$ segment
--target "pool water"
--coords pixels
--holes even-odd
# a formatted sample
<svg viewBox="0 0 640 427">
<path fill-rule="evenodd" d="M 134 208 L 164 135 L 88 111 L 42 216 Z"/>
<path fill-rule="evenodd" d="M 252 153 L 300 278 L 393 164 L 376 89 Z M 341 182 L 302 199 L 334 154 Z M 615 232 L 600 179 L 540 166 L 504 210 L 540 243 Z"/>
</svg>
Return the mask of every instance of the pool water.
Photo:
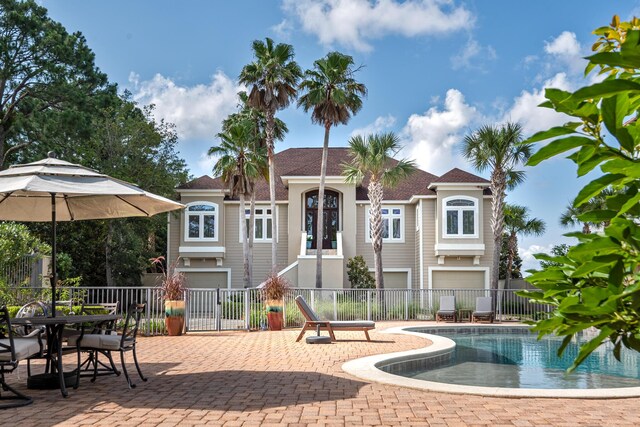
<svg viewBox="0 0 640 427">
<path fill-rule="evenodd" d="M 464 331 L 454 329 L 412 328 L 411 331 L 438 335 L 452 339 L 456 344 L 454 352 L 448 357 L 434 357 L 398 363 L 380 369 L 410 378 L 451 384 L 492 387 L 551 389 L 587 389 L 633 387 L 640 387 L 640 355 L 632 351 L 622 351 L 621 362 L 615 359 L 609 345 L 602 346 L 586 359 L 580 367 L 568 375 L 566 370 L 578 354 L 580 342 L 572 342 L 565 350 L 561 359 L 557 357 L 557 350 L 562 342 L 561 338 L 547 337 L 539 341 L 536 335 L 524 329 L 504 328 L 468 328 Z"/>
</svg>

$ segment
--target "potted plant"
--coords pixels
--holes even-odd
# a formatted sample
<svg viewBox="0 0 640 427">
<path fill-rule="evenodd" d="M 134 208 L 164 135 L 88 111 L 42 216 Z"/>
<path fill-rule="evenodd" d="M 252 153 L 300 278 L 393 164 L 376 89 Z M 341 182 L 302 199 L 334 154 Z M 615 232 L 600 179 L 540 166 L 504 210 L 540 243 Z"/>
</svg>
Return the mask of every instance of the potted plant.
<svg viewBox="0 0 640 427">
<path fill-rule="evenodd" d="M 185 296 L 187 288 L 186 278 L 183 273 L 176 271 L 176 266 L 177 260 L 167 267 L 165 257 L 161 256 L 156 258 L 151 259 L 152 265 L 160 274 L 157 288 L 160 292 L 161 297 L 165 303 L 165 325 L 168 335 L 173 336 L 177 336 L 183 333 L 185 324 L 184 320 L 185 312 Z"/>
<path fill-rule="evenodd" d="M 274 273 L 267 278 L 262 287 L 263 294 L 265 301 L 265 305 L 267 316 L 268 329 L 273 331 L 282 329 L 284 324 L 283 309 L 283 299 L 290 287 L 289 281 L 285 278 Z"/>
</svg>

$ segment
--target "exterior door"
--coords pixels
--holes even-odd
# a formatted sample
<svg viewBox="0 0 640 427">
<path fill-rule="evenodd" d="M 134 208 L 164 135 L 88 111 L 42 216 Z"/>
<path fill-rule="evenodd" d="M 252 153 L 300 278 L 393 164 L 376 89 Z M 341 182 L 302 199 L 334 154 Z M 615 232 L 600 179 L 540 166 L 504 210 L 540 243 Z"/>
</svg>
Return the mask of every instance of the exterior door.
<svg viewBox="0 0 640 427">
<path fill-rule="evenodd" d="M 337 233 L 339 225 L 339 196 L 337 192 L 329 190 L 325 190 L 324 200 L 323 223 L 323 235 L 320 240 L 322 241 L 321 246 L 322 249 L 335 249 L 337 242 Z M 307 249 L 317 249 L 318 245 L 317 227 L 318 209 L 318 191 L 317 190 L 306 193 L 305 210 L 305 226 L 308 238 L 307 245 Z"/>
</svg>

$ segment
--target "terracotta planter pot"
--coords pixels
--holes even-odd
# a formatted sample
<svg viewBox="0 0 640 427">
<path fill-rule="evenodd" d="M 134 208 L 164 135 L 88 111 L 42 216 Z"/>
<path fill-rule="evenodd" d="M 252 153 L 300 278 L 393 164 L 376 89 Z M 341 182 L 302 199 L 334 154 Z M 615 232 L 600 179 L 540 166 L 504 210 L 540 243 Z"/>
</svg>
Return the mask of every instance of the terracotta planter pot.
<svg viewBox="0 0 640 427">
<path fill-rule="evenodd" d="M 182 334 L 184 330 L 185 300 L 165 300 L 165 325 L 169 336 L 178 336 Z"/>
<path fill-rule="evenodd" d="M 283 329 L 284 322 L 283 315 L 282 311 L 278 312 L 267 312 L 268 325 L 268 329 L 272 331 L 279 331 Z"/>
</svg>

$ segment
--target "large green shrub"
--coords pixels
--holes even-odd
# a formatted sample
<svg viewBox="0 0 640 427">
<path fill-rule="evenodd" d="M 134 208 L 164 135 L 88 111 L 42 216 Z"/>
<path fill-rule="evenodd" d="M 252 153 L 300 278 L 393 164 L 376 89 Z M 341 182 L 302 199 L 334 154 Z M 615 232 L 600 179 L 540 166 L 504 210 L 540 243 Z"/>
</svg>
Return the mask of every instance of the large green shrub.
<svg viewBox="0 0 640 427">
<path fill-rule="evenodd" d="M 347 275 L 352 288 L 363 289 L 371 289 L 375 288 L 375 280 L 368 268 L 366 262 L 362 256 L 358 255 L 348 259 L 347 266 Z"/>
<path fill-rule="evenodd" d="M 568 233 L 580 241 L 563 255 L 555 256 L 540 254 L 537 258 L 549 262 L 542 270 L 534 271 L 527 281 L 542 291 L 519 293 L 537 302 L 552 305 L 555 309 L 551 316 L 538 322 L 534 328 L 540 335 L 554 334 L 566 337 L 559 351 L 560 355 L 576 333 L 588 328 L 596 328 L 600 333 L 583 345 L 570 370 L 574 369 L 591 353 L 605 341 L 613 342 L 613 354 L 619 358 L 622 345 L 640 352 L 640 223 L 640 123 L 637 119 L 640 111 L 640 21 L 635 18 L 630 22 L 620 22 L 616 15 L 610 26 L 598 28 L 594 33 L 600 37 L 592 48 L 597 52 L 588 58 L 587 72 L 597 69 L 606 79 L 572 92 L 548 88 L 545 94 L 547 101 L 541 105 L 570 116 L 573 122 L 533 135 L 530 142 L 552 140 L 531 157 L 529 165 L 535 165 L 541 161 L 566 152 L 572 153 L 567 157 L 576 164 L 579 177 L 598 169 L 602 172 L 581 190 L 573 202 L 574 207 L 581 207 L 604 191 L 611 191 L 602 209 L 587 211 L 578 216 L 579 221 L 606 224 L 601 234 Z"/>
</svg>

